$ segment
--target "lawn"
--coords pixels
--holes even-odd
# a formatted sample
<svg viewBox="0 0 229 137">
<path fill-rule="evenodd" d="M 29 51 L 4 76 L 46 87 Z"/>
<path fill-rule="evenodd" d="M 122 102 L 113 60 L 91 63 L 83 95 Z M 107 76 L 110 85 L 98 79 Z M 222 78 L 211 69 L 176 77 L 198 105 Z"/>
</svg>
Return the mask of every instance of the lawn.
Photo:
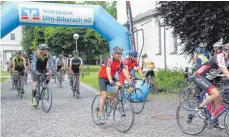
<svg viewBox="0 0 229 137">
<path fill-rule="evenodd" d="M 3 76 L 10 76 L 10 73 L 6 72 L 5 72 L 1 70 L 1 72 L 0 76 L 1 76 L 0 82 L 2 82 L 8 79 L 10 78 L 8 77 L 1 77 Z"/>
<path fill-rule="evenodd" d="M 84 83 L 89 85 L 94 88 L 99 89 L 98 82 L 98 72 L 100 68 L 100 66 L 92 65 L 89 66 L 89 65 L 84 65 L 85 70 L 88 66 L 90 67 L 89 75 L 84 75 L 84 77 L 79 79 L 81 80 L 80 81 Z"/>
</svg>

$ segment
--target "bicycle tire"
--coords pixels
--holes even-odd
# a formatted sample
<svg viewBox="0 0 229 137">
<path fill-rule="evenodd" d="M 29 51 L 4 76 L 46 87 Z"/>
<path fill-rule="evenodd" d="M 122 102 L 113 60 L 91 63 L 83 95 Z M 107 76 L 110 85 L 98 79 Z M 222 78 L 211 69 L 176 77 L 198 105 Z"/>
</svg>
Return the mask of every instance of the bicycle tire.
<svg viewBox="0 0 229 137">
<path fill-rule="evenodd" d="M 22 93 L 24 89 L 24 77 L 20 77 L 20 91 L 21 99 L 23 97 L 23 93 Z"/>
<path fill-rule="evenodd" d="M 227 134 L 229 135 L 229 110 L 228 110 L 225 115 L 224 119 L 224 123 L 225 129 Z M 227 124 L 227 122 L 228 122 L 228 123 Z"/>
<path fill-rule="evenodd" d="M 41 100 L 43 109 L 47 114 L 49 112 L 52 106 L 52 93 L 51 89 L 47 87 L 43 87 L 41 93 Z M 48 107 L 46 108 L 44 104 L 45 94 L 45 90 L 49 91 L 48 92 L 48 97 L 50 101 L 50 103 Z"/>
<path fill-rule="evenodd" d="M 18 96 L 22 95 L 21 94 L 21 89 L 19 89 L 19 88 L 21 84 L 21 77 L 18 81 L 16 89 L 18 93 Z"/>
<path fill-rule="evenodd" d="M 138 114 L 142 112 L 144 108 L 146 100 L 146 99 L 143 92 L 140 88 L 136 88 L 136 89 L 133 90 L 135 91 L 130 92 L 128 96 L 128 98 L 132 104 L 132 105 L 134 109 L 135 114 Z M 134 104 L 136 103 L 141 103 L 140 107 L 141 106 L 139 109 L 137 109 L 137 106 L 136 108 Z"/>
<path fill-rule="evenodd" d="M 100 121 L 99 120 L 98 115 L 99 117 L 99 104 L 97 105 L 95 103 L 95 99 L 96 101 L 97 97 L 100 101 L 100 95 L 96 95 L 93 100 L 91 106 L 91 116 L 93 120 L 93 122 L 97 125 L 102 125 Z M 95 120 L 94 115 L 94 108 L 93 110 L 94 106 L 94 105 L 98 107 L 96 107 L 96 110 L 97 114 L 98 122 Z M 98 100 L 98 102 L 99 102 L 99 101 Z"/>
<path fill-rule="evenodd" d="M 179 115 L 179 114 L 181 107 L 184 107 L 184 103 L 188 102 L 188 101 L 192 101 L 190 100 L 187 101 L 186 101 L 185 101 L 180 104 L 177 109 L 176 114 L 176 119 L 178 127 L 182 130 L 182 132 L 186 133 L 184 134 L 193 135 L 197 135 L 204 131 L 207 125 L 208 124 L 204 121 L 203 120 L 204 123 L 201 129 L 198 131 L 194 133 L 191 133 L 184 129 L 182 125 L 181 127 L 180 118 L 184 118 Z M 185 108 L 185 110 L 189 111 L 191 110 L 189 110 Z"/>
<path fill-rule="evenodd" d="M 62 87 L 62 77 L 60 73 L 59 78 L 59 82 L 61 89 Z"/>
<path fill-rule="evenodd" d="M 76 85 L 78 82 L 77 78 L 74 85 L 74 86 L 73 90 L 74 88 L 76 98 L 79 99 L 79 90 Z"/>
<path fill-rule="evenodd" d="M 134 109 L 132 105 L 129 101 L 130 100 L 128 100 L 124 98 L 125 99 L 123 99 L 119 102 L 115 104 L 113 112 L 113 122 L 115 127 L 119 132 L 124 133 L 128 132 L 132 127 L 134 122 Z M 130 107 L 130 109 L 132 116 L 131 121 L 129 127 L 126 127 L 128 128 L 123 130 L 119 129 L 119 127 L 117 125 L 115 114 L 117 109 L 118 111 L 118 108 L 117 108 L 120 103 L 121 103 L 123 109 L 123 104 L 125 100 Z M 123 110 L 125 111 L 124 108 Z"/>
</svg>

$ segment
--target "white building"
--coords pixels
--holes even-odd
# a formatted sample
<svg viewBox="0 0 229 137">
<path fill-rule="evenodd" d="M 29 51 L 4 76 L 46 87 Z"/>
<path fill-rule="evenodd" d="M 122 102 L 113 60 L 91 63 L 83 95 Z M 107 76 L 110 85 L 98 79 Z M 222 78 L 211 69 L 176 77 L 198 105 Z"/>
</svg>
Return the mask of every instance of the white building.
<svg viewBox="0 0 229 137">
<path fill-rule="evenodd" d="M 172 33 L 172 29 L 168 30 L 164 30 L 164 28 L 161 24 L 163 21 L 153 17 L 152 15 L 156 7 L 158 2 L 154 1 L 131 1 L 131 6 L 133 21 L 134 30 L 140 30 L 142 29 L 144 31 L 139 31 L 135 33 L 135 41 L 136 45 L 138 48 L 138 53 L 140 53 L 142 48 L 142 53 L 147 53 L 148 57 L 154 62 L 157 68 L 165 68 L 165 66 L 168 68 L 183 68 L 189 65 L 189 58 L 185 58 L 185 56 L 180 54 L 182 53 L 181 52 L 182 46 L 178 46 L 179 39 L 178 41 L 176 36 L 177 35 Z M 119 22 L 125 26 L 126 22 L 127 22 L 126 7 L 126 2 L 124 1 L 117 1 L 117 18 L 118 22 Z M 144 39 L 144 44 L 143 42 Z"/>
<path fill-rule="evenodd" d="M 9 61 L 10 57 L 11 57 L 11 53 L 16 51 L 18 50 L 22 50 L 21 42 L 22 38 L 22 27 L 20 26 L 18 27 L 11 32 L 0 40 L 0 61 L 3 63 L 7 63 L 5 62 Z"/>
</svg>

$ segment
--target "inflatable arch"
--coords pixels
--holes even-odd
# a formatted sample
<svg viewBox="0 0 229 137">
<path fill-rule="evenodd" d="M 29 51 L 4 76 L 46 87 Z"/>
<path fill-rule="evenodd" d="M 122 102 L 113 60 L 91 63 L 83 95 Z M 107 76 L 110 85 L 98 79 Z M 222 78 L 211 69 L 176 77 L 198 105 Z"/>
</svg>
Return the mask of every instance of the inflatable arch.
<svg viewBox="0 0 229 137">
<path fill-rule="evenodd" d="M 66 27 L 87 28 L 91 28 L 98 32 L 102 36 L 109 42 L 110 53 L 112 53 L 111 50 L 117 45 L 122 47 L 124 51 L 123 54 L 124 57 L 128 55 L 128 51 L 132 50 L 131 49 L 130 40 L 127 30 L 120 24 L 105 10 L 101 6 L 97 5 L 82 5 L 60 4 L 47 3 L 31 2 L 12 2 L 4 2 L 1 6 L 1 39 L 10 32 L 20 25 L 25 25 L 48 26 L 59 26 Z M 142 88 L 145 93 L 145 96 L 148 96 L 149 90 L 147 85 L 141 85 L 141 82 L 138 82 L 137 86 Z"/>
<path fill-rule="evenodd" d="M 47 3 L 29 2 L 17 2 L 6 2 L 1 5 L 1 38 L 2 38 L 14 29 L 20 25 L 25 25 L 48 26 L 59 26 L 68 27 L 87 28 L 91 28 L 96 31 L 109 42 L 109 46 L 110 52 L 113 47 L 118 45 L 122 47 L 124 51 L 124 56 L 126 56 L 128 51 L 131 49 L 129 36 L 127 30 L 112 17 L 105 9 L 98 5 L 82 5 L 60 4 Z"/>
</svg>

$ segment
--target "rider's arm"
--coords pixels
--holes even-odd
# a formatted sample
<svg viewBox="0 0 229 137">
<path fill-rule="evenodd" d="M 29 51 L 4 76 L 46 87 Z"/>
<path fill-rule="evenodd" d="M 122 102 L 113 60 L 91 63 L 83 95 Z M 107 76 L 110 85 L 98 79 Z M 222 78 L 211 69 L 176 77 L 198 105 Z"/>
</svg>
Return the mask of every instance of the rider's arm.
<svg viewBox="0 0 229 137">
<path fill-rule="evenodd" d="M 81 60 L 80 69 L 82 72 L 83 70 L 83 62 L 81 58 L 78 58 Z"/>
<path fill-rule="evenodd" d="M 49 56 L 49 60 L 48 58 L 50 70 L 51 71 L 55 70 L 54 69 L 54 65 L 53 60 L 50 54 Z"/>
<path fill-rule="evenodd" d="M 143 74 L 142 69 L 141 71 L 140 66 L 137 66 L 137 69 L 142 78 L 144 77 Z"/>
<path fill-rule="evenodd" d="M 113 82 L 111 75 L 111 66 L 113 61 L 114 60 L 110 57 L 107 62 L 106 67 L 106 73 L 108 77 L 108 79 L 110 83 Z"/>
<path fill-rule="evenodd" d="M 69 73 L 72 74 L 72 59 L 70 59 L 69 69 Z"/>
<path fill-rule="evenodd" d="M 36 52 L 33 57 L 32 64 L 32 68 L 33 72 L 37 71 L 36 68 L 38 56 Z"/>
<path fill-rule="evenodd" d="M 26 62 L 26 60 L 23 56 L 23 64 L 25 69 L 25 73 L 27 71 Z"/>
<path fill-rule="evenodd" d="M 126 70 L 126 69 L 123 68 L 122 70 L 125 77 L 128 82 L 129 84 L 130 82 L 130 78 L 129 74 Z"/>
<path fill-rule="evenodd" d="M 15 58 L 13 58 L 12 61 L 12 71 L 14 74 L 15 64 Z"/>
<path fill-rule="evenodd" d="M 216 58 L 217 58 L 217 63 L 219 64 L 217 64 L 220 69 L 225 75 L 229 81 L 229 72 L 226 66 L 225 58 L 223 54 L 223 53 L 219 54 L 218 54 Z"/>
</svg>

